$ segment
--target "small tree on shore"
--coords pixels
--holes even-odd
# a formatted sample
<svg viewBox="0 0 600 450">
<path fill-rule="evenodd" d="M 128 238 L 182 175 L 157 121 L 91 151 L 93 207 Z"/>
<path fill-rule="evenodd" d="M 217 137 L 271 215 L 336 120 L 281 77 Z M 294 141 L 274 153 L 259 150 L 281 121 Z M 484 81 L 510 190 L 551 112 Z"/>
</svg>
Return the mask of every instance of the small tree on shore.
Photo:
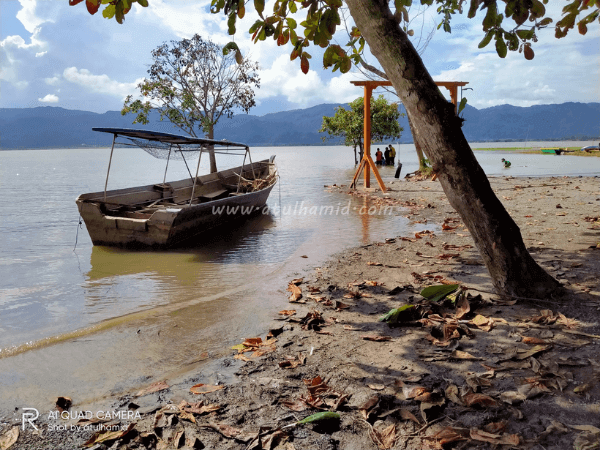
<svg viewBox="0 0 600 450">
<path fill-rule="evenodd" d="M 363 146 L 364 138 L 364 100 L 361 96 L 349 104 L 350 110 L 342 106 L 338 107 L 333 117 L 324 116 L 322 126 L 319 132 L 325 132 L 329 134 L 321 139 L 325 140 L 340 136 L 344 139 L 343 144 L 347 146 L 353 146 L 356 165 L 363 156 L 364 150 Z M 399 125 L 398 120 L 401 114 L 396 103 L 390 103 L 381 95 L 376 98 L 371 98 L 371 124 L 372 142 L 377 143 L 387 140 L 400 138 L 403 128 Z M 357 146 L 361 157 L 357 159 Z"/>
<path fill-rule="evenodd" d="M 214 126 L 222 116 L 232 117 L 235 111 L 248 112 L 255 104 L 254 88 L 259 88 L 258 64 L 246 59 L 241 59 L 239 54 L 232 52 L 224 56 L 222 47 L 208 40 L 204 40 L 197 34 L 190 38 L 163 44 L 152 51 L 153 63 L 148 72 L 149 77 L 137 85 L 143 100 L 135 99 L 130 95 L 126 98 L 121 114 L 125 115 L 129 113 L 137 114 L 133 123 L 147 124 L 149 115 L 153 110 L 159 112 L 161 121 L 166 118 L 179 128 L 194 137 L 200 132 L 210 139 L 214 139 Z M 211 173 L 217 171 L 214 152 L 209 148 Z"/>
</svg>

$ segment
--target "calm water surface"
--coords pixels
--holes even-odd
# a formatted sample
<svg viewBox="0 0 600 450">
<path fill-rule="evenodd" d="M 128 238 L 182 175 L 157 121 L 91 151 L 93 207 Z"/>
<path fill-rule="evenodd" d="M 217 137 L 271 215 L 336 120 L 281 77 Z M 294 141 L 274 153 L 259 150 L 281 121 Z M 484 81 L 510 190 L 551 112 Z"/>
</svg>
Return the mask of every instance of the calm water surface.
<svg viewBox="0 0 600 450">
<path fill-rule="evenodd" d="M 286 308 L 285 281 L 307 267 L 316 267 L 335 251 L 412 231 L 400 210 L 390 215 L 360 215 L 356 211 L 366 204 L 347 195 L 326 192 L 324 184 L 348 184 L 354 174 L 352 150 L 342 147 L 283 147 L 253 149 L 255 161 L 276 154 L 281 179 L 268 200 L 271 212 L 210 236 L 202 246 L 162 252 L 134 252 L 93 246 L 84 226 L 78 230 L 78 212 L 74 200 L 81 193 L 103 190 L 110 149 L 0 151 L 0 247 L 0 350 L 0 404 L 6 407 L 50 404 L 53 397 L 70 394 L 79 401 L 89 401 L 108 392 L 120 392 L 157 377 L 174 377 L 192 369 L 205 351 L 212 356 L 222 355 L 242 338 L 262 333 L 278 310 Z M 487 175 L 537 176 L 562 175 L 600 175 L 600 158 L 505 153 L 480 151 L 476 154 Z M 115 149 L 108 189 L 154 183 L 163 178 L 164 162 L 135 149 Z M 418 168 L 413 145 L 397 146 L 404 174 Z M 184 164 L 172 161 L 167 179 L 181 179 L 188 175 Z M 332 206 L 338 214 L 310 214 L 311 207 Z M 227 155 L 218 165 L 223 168 L 241 164 L 239 160 Z M 528 143 L 529 146 L 590 145 L 585 143 Z M 383 167 L 382 178 L 392 181 L 394 168 Z M 512 168 L 503 170 L 500 158 L 511 159 Z M 476 144 L 472 147 L 497 147 L 503 144 Z M 507 142 L 506 147 L 516 147 L 523 144 Z"/>
</svg>

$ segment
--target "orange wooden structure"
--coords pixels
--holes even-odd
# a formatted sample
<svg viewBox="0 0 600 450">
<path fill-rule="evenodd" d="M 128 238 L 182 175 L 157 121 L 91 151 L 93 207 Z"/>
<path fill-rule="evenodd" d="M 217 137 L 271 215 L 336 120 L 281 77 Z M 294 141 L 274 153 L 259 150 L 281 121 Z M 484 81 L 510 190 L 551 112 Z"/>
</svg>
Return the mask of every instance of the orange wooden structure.
<svg viewBox="0 0 600 450">
<path fill-rule="evenodd" d="M 364 188 L 370 188 L 370 171 L 372 170 L 381 190 L 385 192 L 386 188 L 372 159 L 370 154 L 371 138 L 371 124 L 370 103 L 373 89 L 382 86 L 392 86 L 391 81 L 350 81 L 354 86 L 364 86 L 364 155 L 354 176 L 351 187 L 355 187 L 362 171 L 364 170 Z M 458 87 L 465 86 L 469 82 L 456 82 L 443 81 L 439 82 L 435 82 L 437 86 L 444 87 L 450 91 L 451 100 L 455 107 L 455 111 L 457 111 L 458 93 Z"/>
</svg>

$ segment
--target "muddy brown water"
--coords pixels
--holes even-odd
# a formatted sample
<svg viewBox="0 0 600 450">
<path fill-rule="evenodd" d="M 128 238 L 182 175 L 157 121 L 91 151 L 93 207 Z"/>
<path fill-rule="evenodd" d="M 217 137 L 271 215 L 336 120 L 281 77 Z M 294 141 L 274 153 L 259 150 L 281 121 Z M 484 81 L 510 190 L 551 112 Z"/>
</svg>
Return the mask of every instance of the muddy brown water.
<svg viewBox="0 0 600 450">
<path fill-rule="evenodd" d="M 52 408 L 56 396 L 70 396 L 76 404 L 100 404 L 107 395 L 126 392 L 162 379 L 176 380 L 204 370 L 205 376 L 216 381 L 222 375 L 208 363 L 230 352 L 229 347 L 248 337 L 264 334 L 276 312 L 287 307 L 286 283 L 290 278 L 317 266 L 337 250 L 411 232 L 402 210 L 382 211 L 360 200 L 324 190 L 324 184 L 348 183 L 353 174 L 351 150 L 343 147 L 288 147 L 254 149 L 255 161 L 275 154 L 282 180 L 270 195 L 268 212 L 208 236 L 199 244 L 164 252 L 136 252 L 93 246 L 84 226 L 78 230 L 78 214 L 74 199 L 81 193 L 103 189 L 109 149 L 0 151 L 0 192 L 6 201 L 0 202 L 0 264 L 3 274 L 0 283 L 0 416 L 13 414 L 15 408 L 33 407 L 45 412 Z M 493 175 L 600 175 L 600 158 L 476 152 L 485 171 Z M 109 189 L 151 183 L 162 178 L 164 163 L 134 149 L 119 149 L 112 163 Z M 416 158 L 410 146 L 398 146 L 404 174 L 416 169 Z M 184 165 L 170 165 L 167 179 L 181 179 L 188 173 Z M 497 162 L 508 154 L 512 163 L 510 174 Z M 394 167 L 381 168 L 383 179 L 392 180 Z M 227 156 L 220 167 L 239 165 L 239 161 Z"/>
</svg>

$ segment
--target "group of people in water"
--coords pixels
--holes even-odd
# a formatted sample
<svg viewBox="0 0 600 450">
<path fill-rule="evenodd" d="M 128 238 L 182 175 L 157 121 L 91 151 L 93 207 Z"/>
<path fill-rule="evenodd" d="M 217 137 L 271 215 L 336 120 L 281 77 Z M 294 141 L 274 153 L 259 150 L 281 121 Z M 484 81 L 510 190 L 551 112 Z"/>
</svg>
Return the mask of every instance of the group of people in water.
<svg viewBox="0 0 600 450">
<path fill-rule="evenodd" d="M 395 166 L 396 149 L 391 145 L 385 147 L 385 151 L 382 153 L 379 147 L 375 153 L 376 161 L 376 165 L 388 165 Z"/>
</svg>

